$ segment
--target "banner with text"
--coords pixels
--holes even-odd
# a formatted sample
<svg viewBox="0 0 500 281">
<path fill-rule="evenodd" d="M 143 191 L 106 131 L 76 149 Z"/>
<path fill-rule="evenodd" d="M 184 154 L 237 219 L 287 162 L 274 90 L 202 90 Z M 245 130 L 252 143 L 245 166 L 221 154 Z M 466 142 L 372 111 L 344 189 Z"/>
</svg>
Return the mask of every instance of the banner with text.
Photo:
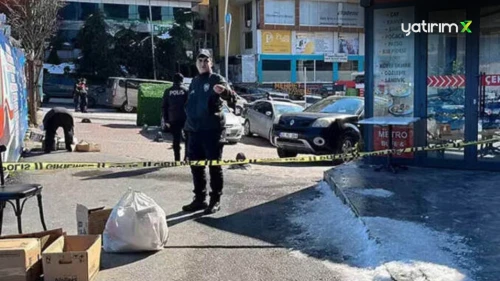
<svg viewBox="0 0 500 281">
<path fill-rule="evenodd" d="M 261 53 L 272 53 L 291 54 L 291 31 L 267 30 L 261 30 Z"/>
</svg>

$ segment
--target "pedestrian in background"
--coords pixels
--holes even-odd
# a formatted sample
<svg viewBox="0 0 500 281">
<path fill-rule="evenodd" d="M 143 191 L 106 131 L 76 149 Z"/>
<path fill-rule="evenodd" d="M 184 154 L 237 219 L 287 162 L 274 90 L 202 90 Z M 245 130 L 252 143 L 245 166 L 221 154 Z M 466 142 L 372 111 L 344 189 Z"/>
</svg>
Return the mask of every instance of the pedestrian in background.
<svg viewBox="0 0 500 281">
<path fill-rule="evenodd" d="M 86 84 L 86 80 L 85 78 L 81 78 L 77 84 L 75 88 L 75 92 L 76 92 L 75 96 L 75 111 L 78 111 L 78 103 L 80 107 L 80 111 L 87 114 L 88 97 L 88 89 Z M 77 98 L 78 100 L 77 102 L 76 100 Z"/>
<path fill-rule="evenodd" d="M 221 140 L 225 135 L 225 119 L 222 109 L 223 103 L 221 99 L 230 100 L 233 94 L 224 78 L 218 74 L 212 72 L 213 63 L 211 54 L 207 50 L 203 50 L 196 56 L 196 66 L 200 74 L 193 79 L 190 85 L 186 109 L 187 118 L 185 125 L 185 130 L 188 135 L 188 157 L 190 161 L 201 160 L 220 160 L 222 157 L 222 150 L 223 144 Z M 205 209 L 205 214 L 212 214 L 216 212 L 220 209 L 220 203 L 223 187 L 223 172 L 221 166 L 209 166 L 210 182 L 211 191 L 209 204 L 206 203 L 206 188 L 207 182 L 205 168 L 204 166 L 191 166 L 194 188 L 194 199 L 190 204 L 183 206 L 183 211 L 192 212 Z"/>
<path fill-rule="evenodd" d="M 184 79 L 183 75 L 180 73 L 175 73 L 173 81 L 173 86 L 164 92 L 162 108 L 164 121 L 168 127 L 169 127 L 173 137 L 173 148 L 175 161 L 180 161 L 180 152 L 181 148 L 180 145 L 182 137 L 182 131 L 184 127 L 186 119 L 185 107 L 188 95 L 188 89 L 182 84 Z M 184 160 L 186 160 L 187 146 L 187 138 L 184 156 Z"/>
</svg>

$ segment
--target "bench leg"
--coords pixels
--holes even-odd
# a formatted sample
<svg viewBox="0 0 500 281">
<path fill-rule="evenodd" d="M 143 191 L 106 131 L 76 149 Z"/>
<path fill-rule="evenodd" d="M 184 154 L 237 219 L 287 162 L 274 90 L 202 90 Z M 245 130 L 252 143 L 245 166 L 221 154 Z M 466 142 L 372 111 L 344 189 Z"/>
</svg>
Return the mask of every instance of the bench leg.
<svg viewBox="0 0 500 281">
<path fill-rule="evenodd" d="M 20 201 L 18 198 L 16 201 L 16 207 L 15 212 L 17 219 L 18 226 L 18 230 L 19 234 L 22 234 L 22 219 L 21 221 L 22 211 Z"/>
<path fill-rule="evenodd" d="M 37 197 L 38 204 L 40 217 L 41 221 L 44 231 L 47 231 L 46 222 L 45 224 L 44 216 L 42 200 L 42 195 L 40 194 L 38 194 Z"/>
<path fill-rule="evenodd" d="M 3 202 L 0 202 L 0 237 L 2 233 L 3 219 L 3 213 L 5 206 L 5 202 L 1 201 Z"/>
</svg>

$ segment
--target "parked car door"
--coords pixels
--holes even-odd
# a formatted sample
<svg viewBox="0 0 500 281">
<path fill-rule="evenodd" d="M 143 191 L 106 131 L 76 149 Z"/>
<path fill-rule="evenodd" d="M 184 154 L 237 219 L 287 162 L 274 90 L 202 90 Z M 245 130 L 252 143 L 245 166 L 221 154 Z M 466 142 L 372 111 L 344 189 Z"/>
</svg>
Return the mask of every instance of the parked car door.
<svg viewBox="0 0 500 281">
<path fill-rule="evenodd" d="M 258 108 L 262 106 L 264 104 L 261 102 L 256 102 L 248 107 L 246 111 L 245 116 L 246 120 L 248 121 L 250 126 L 250 131 L 251 129 L 252 133 L 257 133 L 258 119 Z"/>
<path fill-rule="evenodd" d="M 272 104 L 266 101 L 266 105 L 264 107 L 264 116 L 262 124 L 262 137 L 269 139 L 270 132 L 274 122 L 273 123 L 274 119 L 276 113 Z"/>
<path fill-rule="evenodd" d="M 266 124 L 270 119 L 271 121 L 272 111 L 272 105 L 268 102 L 262 102 L 262 106 L 259 106 L 256 111 L 257 111 L 256 116 L 256 125 L 253 130 L 260 136 L 265 137 L 267 137 L 268 133 L 268 131 L 266 131 Z M 268 114 L 271 113 L 270 115 L 265 115 Z"/>
</svg>

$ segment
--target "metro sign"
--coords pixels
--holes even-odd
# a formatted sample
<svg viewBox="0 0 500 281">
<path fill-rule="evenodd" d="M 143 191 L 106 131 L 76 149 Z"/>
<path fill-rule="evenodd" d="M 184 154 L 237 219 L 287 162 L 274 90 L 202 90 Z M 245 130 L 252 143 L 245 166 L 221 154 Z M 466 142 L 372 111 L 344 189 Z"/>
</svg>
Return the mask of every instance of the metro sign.
<svg viewBox="0 0 500 281">
<path fill-rule="evenodd" d="M 465 85 L 465 76 L 463 75 L 441 75 L 439 76 L 429 76 L 427 77 L 427 81 L 428 87 L 444 88 L 453 87 L 464 87 Z"/>
<path fill-rule="evenodd" d="M 500 74 L 487 74 L 489 75 L 484 75 L 482 79 L 482 85 L 489 86 L 500 86 Z"/>
</svg>

